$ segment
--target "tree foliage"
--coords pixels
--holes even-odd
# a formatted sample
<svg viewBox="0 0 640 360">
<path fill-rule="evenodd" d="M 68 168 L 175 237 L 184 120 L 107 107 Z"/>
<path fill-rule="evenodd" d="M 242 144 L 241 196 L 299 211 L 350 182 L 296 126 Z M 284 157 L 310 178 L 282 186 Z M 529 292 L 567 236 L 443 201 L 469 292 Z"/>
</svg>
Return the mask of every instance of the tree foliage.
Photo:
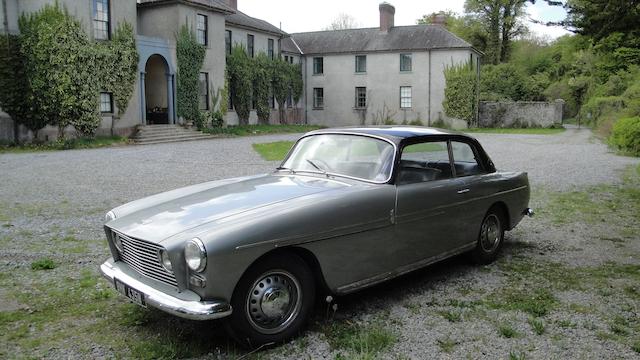
<svg viewBox="0 0 640 360">
<path fill-rule="evenodd" d="M 188 121 L 193 121 L 199 129 L 203 127 L 203 120 L 199 105 L 199 74 L 204 60 L 205 52 L 205 48 L 197 42 L 195 34 L 187 24 L 182 26 L 177 35 L 176 47 L 177 65 L 177 115 Z"/>
<path fill-rule="evenodd" d="M 460 16 L 449 9 L 448 11 L 436 12 L 428 14 L 417 20 L 417 24 L 436 24 L 436 19 L 439 15 L 444 17 L 444 27 L 448 30 L 471 44 L 475 48 L 481 51 L 486 51 L 488 38 L 482 22 L 477 17 L 470 15 L 464 15 Z"/>
<path fill-rule="evenodd" d="M 40 11 L 21 17 L 19 23 L 21 35 L 21 45 L 22 53 L 25 58 L 25 75 L 30 84 L 32 97 L 30 100 L 33 104 L 32 109 L 37 118 L 43 117 L 48 119 L 48 124 L 57 125 L 61 131 L 70 124 L 83 135 L 93 136 L 100 123 L 98 112 L 98 95 L 100 87 L 96 70 L 97 63 L 92 44 L 89 40 L 79 21 L 71 16 L 56 3 L 55 5 L 46 5 Z"/>
<path fill-rule="evenodd" d="M 269 124 L 270 108 L 269 98 L 271 94 L 271 75 L 272 67 L 270 63 L 270 59 L 262 52 L 253 60 L 253 92 L 256 111 L 259 124 Z"/>
<path fill-rule="evenodd" d="M 253 92 L 253 76 L 252 61 L 248 56 L 243 46 L 237 45 L 232 49 L 232 53 L 227 58 L 227 69 L 232 102 L 239 120 L 239 125 L 248 125 Z"/>
<path fill-rule="evenodd" d="M 337 17 L 333 19 L 330 25 L 324 28 L 324 30 L 340 30 L 351 29 L 359 27 L 358 23 L 353 16 L 345 13 L 340 13 Z"/>
<path fill-rule="evenodd" d="M 291 87 L 291 64 L 288 63 L 281 59 L 274 59 L 272 66 L 272 79 L 273 93 L 279 106 L 279 119 L 281 123 L 285 123 L 285 114 L 286 102 L 289 95 Z"/>
<path fill-rule="evenodd" d="M 471 64 L 463 63 L 457 65 L 447 66 L 444 71 L 446 83 L 445 92 L 445 98 L 443 102 L 444 111 L 447 116 L 467 121 L 470 124 L 474 118 L 477 101 L 477 75 Z"/>
</svg>

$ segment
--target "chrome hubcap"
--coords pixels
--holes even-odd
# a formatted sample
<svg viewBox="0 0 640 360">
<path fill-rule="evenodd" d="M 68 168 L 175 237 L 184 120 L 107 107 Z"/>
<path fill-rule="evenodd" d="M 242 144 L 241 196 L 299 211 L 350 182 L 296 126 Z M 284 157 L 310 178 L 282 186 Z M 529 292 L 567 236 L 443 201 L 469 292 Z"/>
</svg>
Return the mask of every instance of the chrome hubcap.
<svg viewBox="0 0 640 360">
<path fill-rule="evenodd" d="M 481 232 L 481 246 L 485 252 L 491 252 L 495 250 L 499 244 L 501 239 L 501 226 L 500 221 L 495 214 L 492 214 L 487 217 L 482 225 Z"/>
<path fill-rule="evenodd" d="M 252 327 L 256 330 L 264 334 L 272 334 L 280 332 L 287 328 L 296 318 L 300 311 L 301 305 L 300 297 L 301 295 L 301 288 L 299 283 L 293 275 L 283 270 L 274 270 L 261 275 L 257 281 L 253 285 L 250 292 L 247 297 L 246 309 L 249 321 Z"/>
</svg>

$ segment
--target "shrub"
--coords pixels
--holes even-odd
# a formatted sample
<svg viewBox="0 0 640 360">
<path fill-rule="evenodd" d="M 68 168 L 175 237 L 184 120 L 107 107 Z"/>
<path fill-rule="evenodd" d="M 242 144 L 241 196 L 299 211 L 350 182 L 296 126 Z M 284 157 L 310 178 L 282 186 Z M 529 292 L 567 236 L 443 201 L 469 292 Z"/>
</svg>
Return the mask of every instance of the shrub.
<svg viewBox="0 0 640 360">
<path fill-rule="evenodd" d="M 640 156 L 640 117 L 633 117 L 631 118 L 627 118 L 619 119 L 613 126 L 612 133 L 610 139 L 610 143 L 626 153 L 636 156 Z"/>
<path fill-rule="evenodd" d="M 272 80 L 273 94 L 279 106 L 279 119 L 280 123 L 285 123 L 285 114 L 286 102 L 291 90 L 291 78 L 292 76 L 290 64 L 281 59 L 277 59 L 272 64 Z"/>
<path fill-rule="evenodd" d="M 177 114 L 188 121 L 193 121 L 200 130 L 203 126 L 203 118 L 199 108 L 199 73 L 202 66 L 205 54 L 205 50 L 203 46 L 198 43 L 195 35 L 191 30 L 188 25 L 184 24 L 181 28 L 177 36 L 176 46 L 177 64 L 178 69 L 177 74 Z"/>
<path fill-rule="evenodd" d="M 271 89 L 271 69 L 272 71 L 271 60 L 262 51 L 253 61 L 253 93 L 256 111 L 259 123 L 262 124 L 268 124 L 271 111 L 269 100 Z"/>
<path fill-rule="evenodd" d="M 227 66 L 229 86 L 233 105 L 237 114 L 240 125 L 248 125 L 251 108 L 252 95 L 253 91 L 252 86 L 252 62 L 246 53 L 245 48 L 240 45 L 235 45 L 231 53 L 227 58 Z"/>
<path fill-rule="evenodd" d="M 476 94 L 477 86 L 477 76 L 472 67 L 467 63 L 451 66 L 446 66 L 445 71 L 446 86 L 445 89 L 445 98 L 443 102 L 444 113 L 448 116 L 471 122 L 474 117 L 477 104 L 477 98 Z"/>
<path fill-rule="evenodd" d="M 32 270 L 49 270 L 53 269 L 57 266 L 56 265 L 53 260 L 52 260 L 48 258 L 44 258 L 35 261 L 31 263 L 31 266 Z"/>
<path fill-rule="evenodd" d="M 603 116 L 620 112 L 624 107 L 624 101 L 622 97 L 616 96 L 610 96 L 606 97 L 594 97 L 589 99 L 581 108 L 578 117 L 582 121 L 595 125 L 597 125 Z"/>
</svg>

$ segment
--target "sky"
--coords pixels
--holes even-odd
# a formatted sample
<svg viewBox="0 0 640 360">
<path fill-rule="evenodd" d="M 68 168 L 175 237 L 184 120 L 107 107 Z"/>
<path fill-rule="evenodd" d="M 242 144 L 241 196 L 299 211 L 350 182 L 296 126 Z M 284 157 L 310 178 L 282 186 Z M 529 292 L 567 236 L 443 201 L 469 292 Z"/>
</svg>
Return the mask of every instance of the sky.
<svg viewBox="0 0 640 360">
<path fill-rule="evenodd" d="M 324 0 L 320 1 L 298 0 L 238 0 L 238 6 L 239 10 L 251 16 L 265 20 L 289 33 L 321 30 L 326 27 L 342 12 L 353 16 L 360 27 L 375 27 L 379 25 L 379 13 L 378 6 L 381 0 Z M 422 15 L 445 10 L 450 10 L 462 14 L 464 7 L 464 0 L 448 0 L 444 1 L 428 0 L 386 0 L 396 7 L 395 25 L 413 25 Z M 537 1 L 535 5 L 528 4 L 527 9 L 528 14 L 536 19 L 544 21 L 554 21 L 564 19 L 565 11 L 559 7 L 550 7 L 543 1 Z M 554 39 L 569 32 L 559 27 L 550 27 L 528 23 L 531 30 L 538 35 Z"/>
</svg>

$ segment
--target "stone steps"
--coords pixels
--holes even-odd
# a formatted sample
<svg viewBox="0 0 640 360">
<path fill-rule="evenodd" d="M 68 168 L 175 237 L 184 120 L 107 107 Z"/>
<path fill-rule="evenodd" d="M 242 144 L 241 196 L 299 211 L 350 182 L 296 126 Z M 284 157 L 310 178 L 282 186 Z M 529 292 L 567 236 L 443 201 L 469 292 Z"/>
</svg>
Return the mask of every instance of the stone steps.
<svg viewBox="0 0 640 360">
<path fill-rule="evenodd" d="M 188 129 L 175 125 L 147 125 L 145 126 L 140 126 L 136 134 L 132 138 L 135 144 L 152 144 L 187 141 L 200 140 L 213 138 L 213 136 L 192 129 Z"/>
</svg>

